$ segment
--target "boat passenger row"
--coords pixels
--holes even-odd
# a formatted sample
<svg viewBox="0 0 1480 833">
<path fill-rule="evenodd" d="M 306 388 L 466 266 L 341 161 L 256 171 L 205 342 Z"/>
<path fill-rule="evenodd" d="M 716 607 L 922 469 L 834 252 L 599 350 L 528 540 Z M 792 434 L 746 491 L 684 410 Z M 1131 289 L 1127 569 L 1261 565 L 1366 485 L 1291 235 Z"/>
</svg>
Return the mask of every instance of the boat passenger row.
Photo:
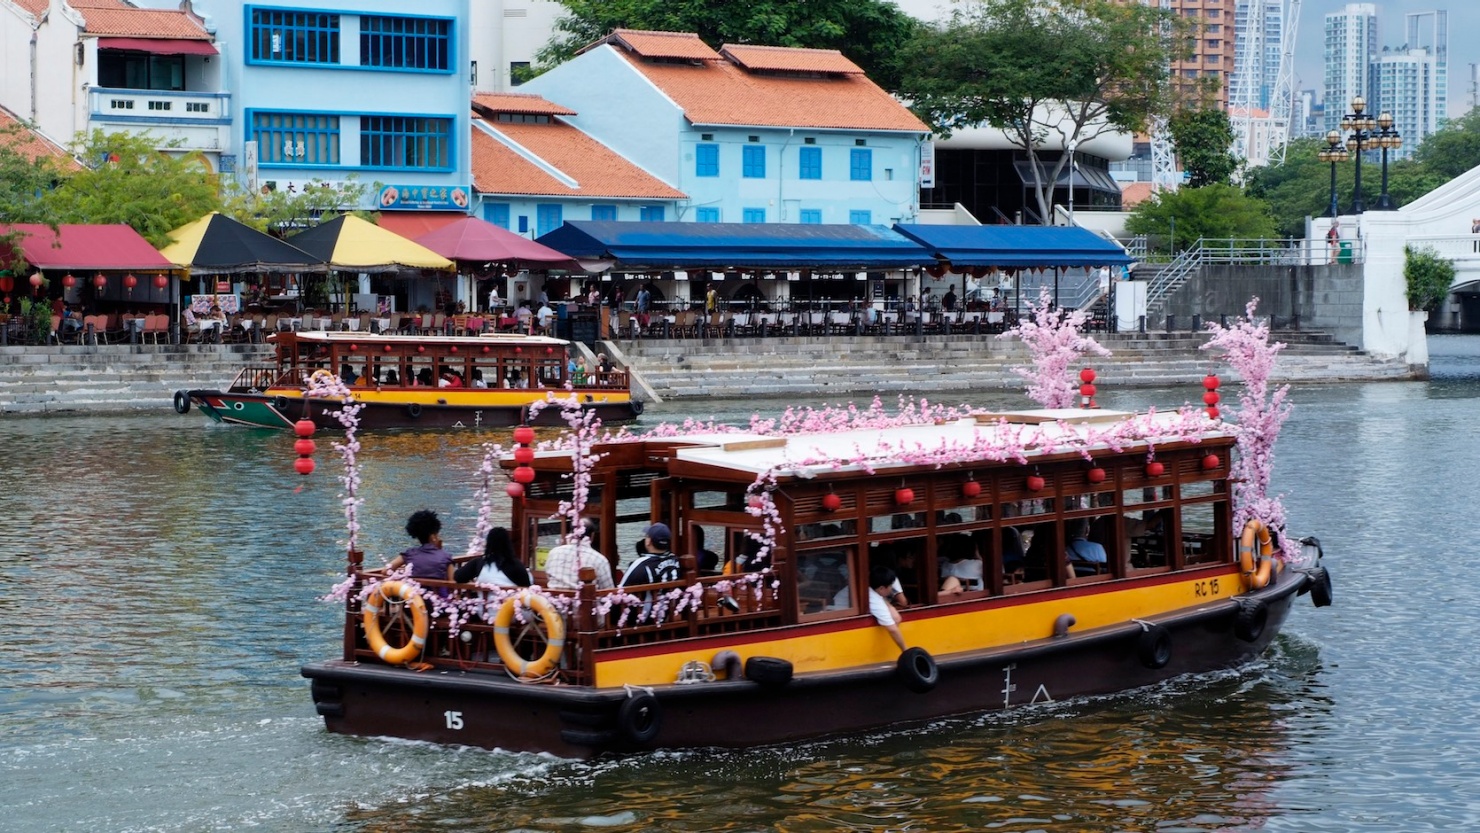
<svg viewBox="0 0 1480 833">
<path fill-rule="evenodd" d="M 1008 311 L 901 312 L 866 309 L 857 311 L 717 312 L 708 314 L 695 310 L 644 315 L 626 310 L 619 311 L 612 318 L 613 333 L 620 338 L 708 338 L 855 335 L 936 334 L 940 335 L 998 333 L 1014 324 L 1016 316 Z"/>
</svg>

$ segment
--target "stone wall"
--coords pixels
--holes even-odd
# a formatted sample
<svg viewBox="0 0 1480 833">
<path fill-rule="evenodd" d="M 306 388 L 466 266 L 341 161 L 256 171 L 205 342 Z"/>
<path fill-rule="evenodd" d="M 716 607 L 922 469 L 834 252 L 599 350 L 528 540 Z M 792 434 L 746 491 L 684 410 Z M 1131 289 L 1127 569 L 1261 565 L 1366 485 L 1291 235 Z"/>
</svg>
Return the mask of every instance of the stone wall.
<svg viewBox="0 0 1480 833">
<path fill-rule="evenodd" d="M 1190 326 L 1193 314 L 1212 321 L 1225 314 L 1230 321 L 1241 314 L 1250 297 L 1259 297 L 1258 314 L 1277 316 L 1282 328 L 1297 318 L 1301 328 L 1326 332 L 1339 342 L 1356 345 L 1362 344 L 1363 298 L 1363 268 L 1361 264 L 1303 265 L 1262 265 L 1210 264 L 1204 266 L 1169 298 L 1165 312 L 1176 317 L 1179 327 Z"/>
</svg>

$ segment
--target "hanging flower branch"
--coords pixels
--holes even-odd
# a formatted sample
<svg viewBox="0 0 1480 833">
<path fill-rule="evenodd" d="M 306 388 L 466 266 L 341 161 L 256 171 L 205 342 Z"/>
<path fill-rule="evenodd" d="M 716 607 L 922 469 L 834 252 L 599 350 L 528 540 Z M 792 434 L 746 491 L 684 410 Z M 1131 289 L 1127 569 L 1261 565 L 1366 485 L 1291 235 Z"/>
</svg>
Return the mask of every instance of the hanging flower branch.
<svg viewBox="0 0 1480 833">
<path fill-rule="evenodd" d="M 1001 334 L 997 338 L 1020 338 L 1032 358 L 1030 368 L 1015 367 L 1014 372 L 1028 381 L 1026 395 L 1042 407 L 1057 409 L 1075 407 L 1078 388 L 1069 370 L 1086 352 L 1108 357 L 1112 353 L 1092 338 L 1081 334 L 1081 330 L 1087 319 L 1086 312 L 1052 309 L 1052 300 L 1046 287 L 1041 289 L 1038 301 L 1028 303 L 1028 315 L 1014 327 Z"/>
<path fill-rule="evenodd" d="M 484 454 L 479 467 L 479 486 L 475 493 L 475 500 L 478 506 L 478 514 L 474 535 L 469 544 L 467 555 L 471 557 L 482 554 L 487 533 L 493 526 L 493 503 L 494 495 L 493 484 L 495 475 L 499 470 L 498 461 L 509 452 L 500 443 L 483 443 Z"/>
<path fill-rule="evenodd" d="M 1270 496 L 1269 489 L 1274 463 L 1273 450 L 1283 424 L 1290 414 L 1291 407 L 1286 400 L 1290 386 L 1285 385 L 1270 393 L 1268 386 L 1279 353 L 1286 346 L 1282 343 L 1269 343 L 1269 326 L 1255 321 L 1254 314 L 1259 298 L 1253 297 L 1247 304 L 1244 316 L 1229 328 L 1214 322 L 1207 325 L 1212 336 L 1202 349 L 1219 350 L 1243 381 L 1234 431 L 1239 452 L 1230 469 L 1235 505 L 1235 526 L 1240 529 L 1250 518 L 1257 518 L 1277 532 L 1287 557 L 1298 555 L 1300 547 L 1285 534 L 1286 516 L 1280 496 Z"/>
<path fill-rule="evenodd" d="M 340 495 L 343 503 L 347 533 L 346 546 L 348 551 L 357 551 L 359 530 L 358 510 L 363 501 L 358 495 L 361 480 L 357 455 L 361 446 L 355 434 L 359 424 L 358 415 L 365 405 L 356 400 L 348 387 L 340 378 L 329 373 L 316 373 L 307 379 L 306 396 L 310 398 L 327 398 L 339 400 L 342 407 L 327 412 L 346 430 L 344 442 L 334 441 L 331 446 L 341 457 L 344 471 L 338 478 L 344 490 Z"/>
</svg>

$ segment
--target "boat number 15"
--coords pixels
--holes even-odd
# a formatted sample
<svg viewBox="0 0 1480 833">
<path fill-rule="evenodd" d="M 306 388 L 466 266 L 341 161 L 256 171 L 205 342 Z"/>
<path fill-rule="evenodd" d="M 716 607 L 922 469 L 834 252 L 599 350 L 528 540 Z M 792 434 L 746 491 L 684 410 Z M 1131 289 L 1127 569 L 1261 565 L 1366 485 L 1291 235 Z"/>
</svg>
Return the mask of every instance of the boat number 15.
<svg viewBox="0 0 1480 833">
<path fill-rule="evenodd" d="M 463 729 L 464 725 L 463 717 L 461 711 L 449 711 L 444 712 L 446 724 L 446 728 L 453 730 L 459 730 Z"/>
<path fill-rule="evenodd" d="M 1194 583 L 1194 593 L 1196 597 L 1207 597 L 1220 595 L 1220 590 L 1219 579 L 1215 579 L 1200 581 Z M 451 719 L 450 715 L 454 713 L 449 712 L 449 720 Z"/>
</svg>

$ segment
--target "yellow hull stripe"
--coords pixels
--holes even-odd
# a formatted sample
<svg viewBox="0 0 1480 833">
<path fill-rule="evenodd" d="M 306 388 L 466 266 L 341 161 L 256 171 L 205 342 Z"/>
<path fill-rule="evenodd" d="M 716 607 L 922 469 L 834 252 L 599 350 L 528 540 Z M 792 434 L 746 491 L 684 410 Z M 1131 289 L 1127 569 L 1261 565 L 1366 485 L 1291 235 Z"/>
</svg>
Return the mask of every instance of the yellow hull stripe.
<svg viewBox="0 0 1480 833">
<path fill-rule="evenodd" d="M 1055 620 L 1066 612 L 1077 620 L 1071 632 L 1103 627 L 1221 602 L 1240 592 L 1236 572 L 1210 577 L 1205 573 L 1198 578 L 1150 586 L 1133 586 L 1120 591 L 1098 586 L 1092 592 L 1075 595 L 1025 595 L 1019 603 L 972 610 L 970 602 L 962 603 L 960 611 L 935 614 L 905 612 L 901 627 L 907 645 L 921 647 L 938 657 L 968 651 L 1004 647 L 1052 637 Z M 598 656 L 595 677 L 597 688 L 673 683 L 687 660 L 711 661 L 714 653 L 730 647 L 744 659 L 757 655 L 789 660 L 798 674 L 846 669 L 895 662 L 899 652 L 886 631 L 869 617 L 843 630 L 727 645 L 707 641 L 704 650 L 676 643 L 669 652 L 621 658 L 621 648 L 611 660 Z"/>
<path fill-rule="evenodd" d="M 521 407 L 537 401 L 545 401 L 546 389 L 533 390 L 424 388 L 417 390 L 390 390 L 354 389 L 353 394 L 358 401 L 369 403 L 400 405 L 415 403 L 427 406 L 443 405 L 467 407 Z M 592 404 L 630 402 L 630 392 L 623 390 L 586 390 L 576 389 L 576 393 L 584 403 L 588 395 Z M 280 395 L 291 399 L 302 398 L 302 389 L 288 388 L 269 388 L 264 394 L 270 397 Z M 552 389 L 558 401 L 566 396 L 564 389 Z"/>
</svg>

